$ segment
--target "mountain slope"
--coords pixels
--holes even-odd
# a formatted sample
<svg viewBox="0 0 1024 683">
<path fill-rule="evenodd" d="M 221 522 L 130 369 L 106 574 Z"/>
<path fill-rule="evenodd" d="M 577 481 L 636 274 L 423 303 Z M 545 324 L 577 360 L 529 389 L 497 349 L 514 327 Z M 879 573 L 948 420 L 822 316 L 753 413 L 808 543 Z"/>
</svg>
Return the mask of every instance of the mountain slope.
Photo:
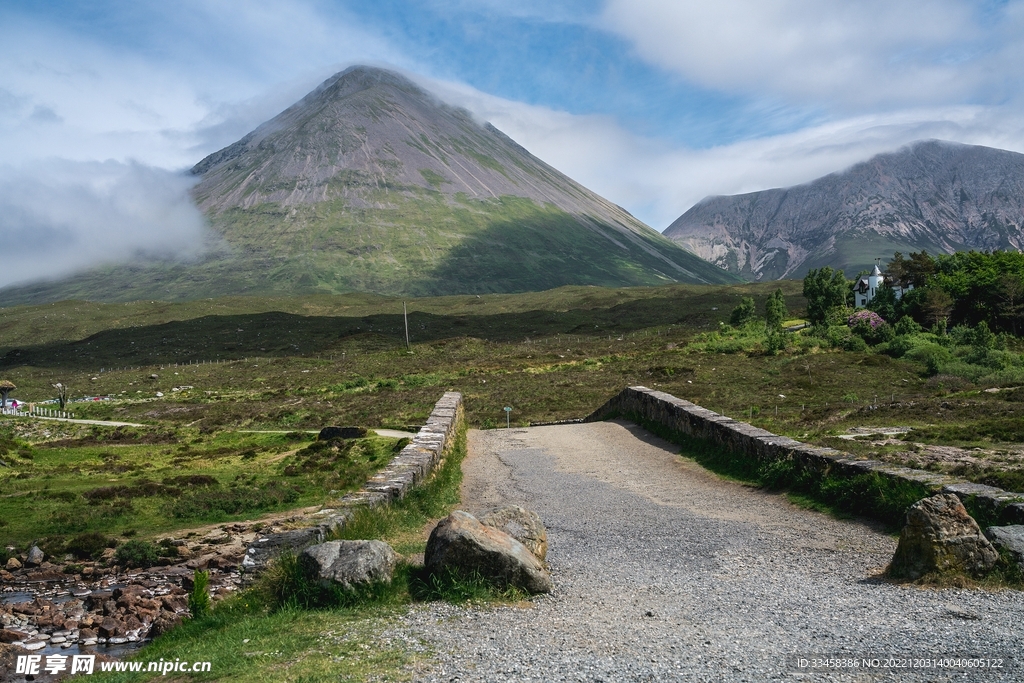
<svg viewBox="0 0 1024 683">
<path fill-rule="evenodd" d="M 919 142 L 895 152 L 879 155 L 842 172 L 829 175 L 804 185 L 733 196 L 710 197 L 698 203 L 673 223 L 663 234 L 707 260 L 749 280 L 803 277 L 809 269 L 827 265 L 845 270 L 849 276 L 872 265 L 876 257 L 888 258 L 895 251 L 926 251 L 945 254 L 958 250 L 1020 249 L 1024 242 L 1024 154 L 932 140 Z"/>
<path fill-rule="evenodd" d="M 191 171 L 200 178 L 192 193 L 220 241 L 217 251 L 198 264 L 161 264 L 96 271 L 58 284 L 61 294 L 101 300 L 181 299 L 232 294 L 297 293 L 357 291 L 417 295 L 529 291 L 571 284 L 618 286 L 679 282 L 733 282 L 736 278 L 696 257 L 614 205 L 537 159 L 494 127 L 476 122 L 466 111 L 443 104 L 401 75 L 376 68 L 354 67 L 332 77 L 300 101 L 233 144 L 203 159 Z M 34 301 L 53 296 L 53 284 L 0 293 L 0 303 Z"/>
</svg>

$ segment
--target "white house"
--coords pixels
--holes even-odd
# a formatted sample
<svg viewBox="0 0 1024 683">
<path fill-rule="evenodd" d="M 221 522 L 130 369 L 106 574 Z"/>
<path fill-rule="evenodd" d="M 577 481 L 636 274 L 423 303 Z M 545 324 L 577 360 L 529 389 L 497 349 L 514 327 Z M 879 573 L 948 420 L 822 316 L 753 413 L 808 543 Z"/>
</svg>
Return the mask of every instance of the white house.
<svg viewBox="0 0 1024 683">
<path fill-rule="evenodd" d="M 863 307 L 874 298 L 880 288 L 885 280 L 885 276 L 882 274 L 877 265 L 875 265 L 871 274 L 861 277 L 854 286 L 854 291 L 855 307 Z M 891 285 L 894 290 L 896 298 L 900 299 L 905 291 L 912 290 L 914 285 L 910 284 L 905 288 L 897 284 Z"/>
</svg>

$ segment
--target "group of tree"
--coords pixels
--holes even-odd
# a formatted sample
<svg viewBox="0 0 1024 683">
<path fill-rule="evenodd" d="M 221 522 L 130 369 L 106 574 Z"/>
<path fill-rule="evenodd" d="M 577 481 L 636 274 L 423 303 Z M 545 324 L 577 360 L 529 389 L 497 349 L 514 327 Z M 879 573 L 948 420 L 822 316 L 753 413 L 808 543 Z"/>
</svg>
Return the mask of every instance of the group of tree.
<svg viewBox="0 0 1024 683">
<path fill-rule="evenodd" d="M 974 327 L 983 322 L 991 331 L 1024 334 L 1024 253 L 1003 251 L 979 252 L 973 251 L 933 256 L 922 250 L 905 256 L 897 251 L 887 265 L 884 283 L 867 307 L 887 321 L 894 322 L 908 316 L 926 328 L 949 328 L 959 325 Z M 813 324 L 826 324 L 830 314 L 838 319 L 852 306 L 852 283 L 846 279 L 842 271 L 825 267 L 811 270 L 805 278 L 803 292 L 808 302 L 807 317 Z M 903 294 L 898 296 L 897 286 Z"/>
<path fill-rule="evenodd" d="M 869 307 L 884 317 L 887 312 L 891 316 L 910 315 L 920 323 L 935 326 L 945 321 L 947 327 L 958 325 L 976 326 L 984 322 L 990 330 L 1017 335 L 1024 332 L 1024 253 L 1005 251 L 977 252 L 971 251 L 933 257 L 922 251 L 905 259 L 897 252 L 887 268 L 888 279 L 897 284 L 913 283 L 914 288 L 897 300 L 891 287 L 884 287 Z"/>
<path fill-rule="evenodd" d="M 767 297 L 765 304 L 763 323 L 763 331 L 765 335 L 764 349 L 770 353 L 775 353 L 785 348 L 782 325 L 788 314 L 782 289 L 778 289 Z M 755 301 L 752 297 L 743 297 L 740 302 L 732 311 L 730 317 L 730 325 L 737 327 L 745 327 L 755 323 L 761 323 L 757 313 Z"/>
</svg>

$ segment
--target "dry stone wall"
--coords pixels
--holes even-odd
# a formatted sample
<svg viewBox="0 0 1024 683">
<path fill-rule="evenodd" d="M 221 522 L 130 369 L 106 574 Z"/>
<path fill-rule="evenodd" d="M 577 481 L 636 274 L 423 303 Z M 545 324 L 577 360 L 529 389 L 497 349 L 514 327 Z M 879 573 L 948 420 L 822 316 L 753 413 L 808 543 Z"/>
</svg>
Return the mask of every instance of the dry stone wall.
<svg viewBox="0 0 1024 683">
<path fill-rule="evenodd" d="M 374 507 L 400 500 L 415 485 L 428 477 L 451 449 L 464 422 L 464 412 L 461 392 L 447 392 L 439 400 L 425 423 L 409 443 L 380 471 L 368 480 L 360 490 L 343 496 L 337 508 L 327 508 L 316 513 L 310 526 L 260 537 L 248 546 L 242 567 L 251 574 L 263 568 L 268 560 L 285 550 L 297 550 L 306 546 L 322 542 L 333 533 L 341 529 L 359 507 Z"/>
<path fill-rule="evenodd" d="M 805 444 L 788 437 L 778 435 L 717 413 L 666 393 L 639 386 L 625 388 L 583 421 L 589 422 L 622 417 L 666 432 L 705 440 L 732 451 L 760 461 L 792 460 L 801 468 L 810 469 L 824 475 L 847 477 L 873 473 L 889 478 L 915 483 L 934 493 L 953 493 L 970 507 L 981 510 L 1000 524 L 1024 524 L 1024 503 L 1021 495 L 931 472 L 901 467 L 873 460 L 859 459 L 836 449 Z"/>
</svg>

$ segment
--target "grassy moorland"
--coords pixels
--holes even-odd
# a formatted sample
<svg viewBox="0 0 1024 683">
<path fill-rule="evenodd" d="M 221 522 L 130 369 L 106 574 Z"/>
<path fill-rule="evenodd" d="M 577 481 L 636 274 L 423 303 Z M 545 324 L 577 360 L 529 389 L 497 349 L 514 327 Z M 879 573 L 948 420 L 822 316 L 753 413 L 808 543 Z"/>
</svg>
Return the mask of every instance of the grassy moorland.
<svg viewBox="0 0 1024 683">
<path fill-rule="evenodd" d="M 0 538 L 19 547 L 34 541 L 56 553 L 61 543 L 78 534 L 96 533 L 111 536 L 149 536 L 198 525 L 244 519 L 279 510 L 323 504 L 359 487 L 371 474 L 390 459 L 395 448 L 405 444 L 399 439 L 376 437 L 340 442 L 312 442 L 314 434 L 298 433 L 258 434 L 227 432 L 201 436 L 196 429 L 170 427 L 149 429 L 87 427 L 69 430 L 71 434 L 55 439 L 41 431 L 31 432 L 23 421 L 12 430 L 21 442 L 42 438 L 35 446 L 23 444 L 5 457 L 11 473 L 5 477 L 0 503 Z"/>
<path fill-rule="evenodd" d="M 77 417 L 139 423 L 142 427 L 119 428 L 0 417 L 0 538 L 20 546 L 43 537 L 55 546 L 81 534 L 147 538 L 176 529 L 327 502 L 377 468 L 400 443 L 385 439 L 363 439 L 343 454 L 318 450 L 308 432 L 330 423 L 397 428 L 420 425 L 443 390 L 463 391 L 471 427 L 504 427 L 504 406 L 512 406 L 512 425 L 584 417 L 626 385 L 643 383 L 767 429 L 863 455 L 952 473 L 1022 491 L 1024 392 L 1014 340 L 1001 340 L 1001 350 L 914 329 L 873 347 L 842 326 L 770 335 L 760 318 L 730 325 L 732 311 L 748 296 L 760 314 L 770 293 L 781 285 L 793 324 L 805 307 L 796 281 L 761 285 L 610 289 L 570 287 L 540 293 L 408 300 L 410 347 L 406 346 L 401 300 L 365 295 L 279 299 L 224 299 L 184 303 L 93 304 L 77 302 L 0 310 L 0 375 L 19 386 L 12 396 L 28 402 L 52 399 L 57 381 L 72 386 L 72 397 L 103 396 L 110 400 L 71 403 Z M 401 565 L 394 585 L 359 596 L 332 596 L 304 585 L 284 561 L 254 590 L 223 601 L 208 616 L 188 622 L 148 647 L 139 658 L 175 657 L 218 662 L 210 678 L 264 679 L 266 675 L 313 680 L 407 679 L 431 654 L 420 645 L 395 644 L 387 638 L 388 625 L 409 603 L 425 599 L 493 599 L 479 586 L 430 584 L 410 565 Z M 406 556 L 423 550 L 423 526 L 458 502 L 458 458 L 451 458 L 439 475 L 395 507 L 361 516 L 345 529 L 347 537 L 383 537 Z M 911 436 L 896 438 L 880 429 L 913 426 Z M 760 474 L 746 480 L 772 485 Z"/>
<path fill-rule="evenodd" d="M 870 347 L 845 328 L 783 334 L 782 342 L 768 343 L 762 323 L 729 326 L 730 313 L 744 297 L 752 297 L 759 312 L 770 292 L 781 286 L 791 316 L 803 312 L 799 282 L 721 287 L 693 286 L 612 289 L 569 287 L 531 294 L 448 297 L 408 301 L 411 346 L 407 349 L 400 300 L 362 294 L 288 299 L 228 299 L 186 303 L 95 304 L 76 302 L 0 310 L 0 374 L 19 386 L 13 396 L 29 402 L 50 399 L 56 382 L 71 386 L 73 396 L 108 396 L 111 400 L 71 404 L 78 417 L 142 423 L 177 435 L 173 444 L 152 447 L 155 464 L 174 459 L 182 443 L 225 452 L 222 461 L 231 472 L 244 472 L 243 450 L 270 454 L 285 445 L 266 437 L 231 434 L 239 430 L 302 431 L 333 423 L 399 428 L 420 425 L 443 390 L 460 390 L 465 396 L 469 424 L 484 428 L 503 426 L 508 405 L 513 425 L 584 417 L 624 386 L 643 383 L 779 433 L 873 457 L 945 471 L 1016 490 L 1024 487 L 1021 452 L 1024 396 L 1013 388 L 1024 375 L 1012 349 L 984 351 L 1007 368 L 992 370 L 955 344 L 917 330 L 900 358 Z M 37 428 L 7 422 L 5 433 L 41 452 L 52 452 Z M 856 427 L 915 427 L 905 441 L 868 432 L 853 440 L 838 438 Z M 967 367 L 972 373 L 944 374 L 932 366 L 939 341 L 951 372 Z M 0 477 L 18 476 L 29 460 L 0 455 L 17 466 L 0 471 Z M 102 462 L 102 446 L 80 451 L 82 462 Z M 950 452 L 929 449 L 931 445 L 957 448 Z"/>
</svg>

